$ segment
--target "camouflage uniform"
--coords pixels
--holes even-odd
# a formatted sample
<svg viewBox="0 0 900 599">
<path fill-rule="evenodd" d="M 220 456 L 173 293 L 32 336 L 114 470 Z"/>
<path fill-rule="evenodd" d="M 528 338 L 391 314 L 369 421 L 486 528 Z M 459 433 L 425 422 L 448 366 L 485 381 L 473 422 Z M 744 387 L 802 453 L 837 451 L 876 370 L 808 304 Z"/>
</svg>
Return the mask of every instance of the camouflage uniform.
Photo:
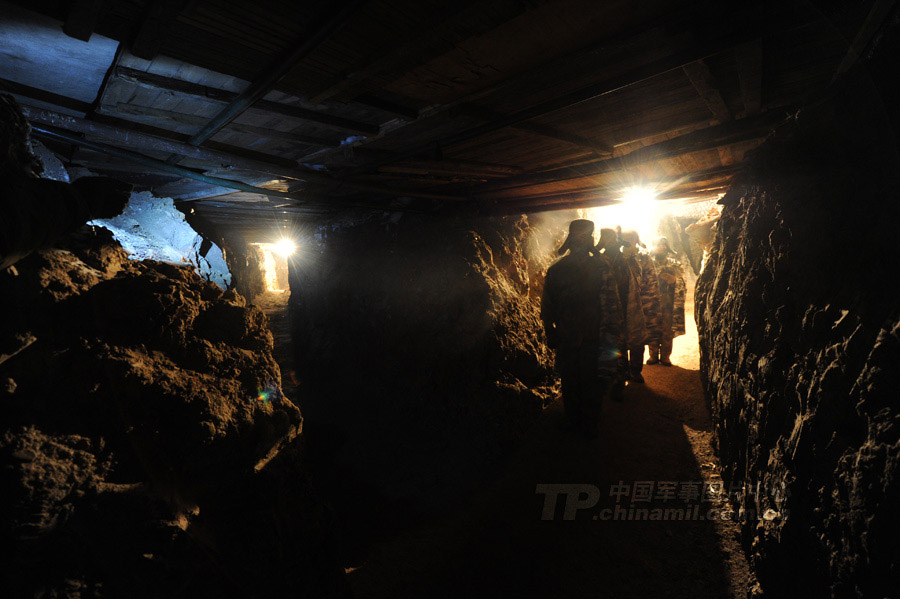
<svg viewBox="0 0 900 599">
<path fill-rule="evenodd" d="M 659 278 L 660 303 L 662 319 L 662 334 L 657 342 L 650 344 L 650 361 L 658 360 L 667 363 L 671 354 L 674 337 L 685 334 L 685 319 L 684 308 L 686 289 L 682 266 L 678 261 L 666 255 L 655 254 L 653 259 Z"/>
<path fill-rule="evenodd" d="M 614 280 L 605 262 L 586 252 L 567 255 L 549 267 L 545 280 L 541 308 L 541 314 L 550 347 L 557 350 L 556 365 L 562 380 L 563 403 L 569 423 L 595 434 L 602 399 L 609 387 L 611 377 L 615 369 L 616 352 L 620 335 L 620 309 Z"/>
<path fill-rule="evenodd" d="M 623 315 L 624 328 L 620 346 L 620 355 L 618 371 L 613 386 L 613 397 L 620 398 L 627 378 L 633 378 L 640 374 L 642 370 L 645 344 L 657 342 L 661 334 L 660 300 L 657 275 L 651 258 L 648 254 L 638 253 L 631 257 L 615 254 L 611 257 L 603 255 L 610 264 L 616 275 Z"/>
</svg>

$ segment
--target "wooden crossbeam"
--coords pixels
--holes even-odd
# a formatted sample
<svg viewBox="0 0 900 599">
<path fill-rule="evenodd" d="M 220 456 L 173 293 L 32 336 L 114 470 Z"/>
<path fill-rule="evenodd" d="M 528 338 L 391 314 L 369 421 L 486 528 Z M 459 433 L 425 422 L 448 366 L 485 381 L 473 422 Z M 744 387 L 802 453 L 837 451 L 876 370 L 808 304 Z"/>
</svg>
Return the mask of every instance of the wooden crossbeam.
<svg viewBox="0 0 900 599">
<path fill-rule="evenodd" d="M 453 48 L 452 44 L 434 35 L 434 30 L 474 11 L 484 14 L 483 6 L 478 2 L 471 0 L 457 0 L 453 2 L 440 3 L 428 22 L 419 28 L 413 35 L 406 39 L 392 40 L 381 49 L 368 55 L 327 82 L 309 98 L 313 103 L 329 99 L 349 89 L 358 89 L 371 79 L 394 68 L 400 63 L 413 58 L 417 64 L 423 64 L 435 57 Z M 480 34 L 497 25 L 483 15 L 475 28 L 470 24 L 467 34 L 471 36 Z M 520 3 L 511 8 L 513 17 L 527 9 L 527 3 Z"/>
<path fill-rule="evenodd" d="M 362 191 L 397 196 L 419 197 L 429 199 L 460 201 L 463 197 L 408 190 L 399 190 L 379 185 L 336 179 L 326 174 L 299 168 L 296 164 L 289 166 L 243 158 L 205 147 L 201 148 L 188 143 L 155 137 L 129 129 L 107 125 L 30 106 L 23 106 L 23 111 L 34 128 L 42 130 L 46 135 L 57 134 L 56 138 L 87 147 L 129 161 L 156 167 L 157 160 L 110 145 L 140 146 L 144 149 L 162 152 L 170 152 L 204 161 L 230 165 L 251 171 L 267 173 L 285 178 L 308 181 Z M 72 134 L 90 135 L 101 138 L 103 142 L 95 142 Z M 163 172 L 181 173 L 170 169 L 162 169 Z"/>
<path fill-rule="evenodd" d="M 613 152 L 613 148 L 603 143 L 590 140 L 582 136 L 563 131 L 557 128 L 532 121 L 513 124 L 511 128 L 542 137 L 564 142 L 583 149 L 588 149 L 599 155 L 610 156 Z M 461 104 L 451 111 L 451 115 L 457 114 L 487 122 L 495 121 L 504 118 L 503 114 L 488 108 L 469 104 Z"/>
<path fill-rule="evenodd" d="M 238 93 L 211 87 L 123 67 L 118 67 L 115 73 L 117 78 L 150 88 L 169 91 L 215 102 L 228 103 L 239 97 Z M 249 108 L 271 113 L 278 114 L 300 120 L 311 122 L 334 129 L 369 135 L 379 133 L 379 126 L 302 107 L 264 100 L 258 100 Z"/>
<path fill-rule="evenodd" d="M 372 94 L 362 94 L 357 96 L 352 100 L 356 103 L 389 113 L 406 120 L 416 120 L 419 116 L 418 110 L 394 101 Z"/>
<path fill-rule="evenodd" d="M 183 143 L 188 139 L 187 135 L 98 113 L 91 114 L 92 105 L 85 102 L 0 78 L 0 90 L 15 94 L 28 100 L 37 100 L 81 114 L 90 114 L 92 123 L 110 126 L 128 134 L 128 139 L 133 140 L 142 139 L 135 134 L 144 134 L 167 141 Z M 217 142 L 209 142 L 204 148 L 218 151 L 230 156 L 283 166 L 294 167 L 297 163 L 291 160 Z M 142 149 L 152 149 L 150 146 Z"/>
<path fill-rule="evenodd" d="M 416 122 L 418 124 L 429 119 L 442 117 L 459 105 L 477 102 L 508 89 L 527 88 L 535 83 L 553 77 L 554 73 L 571 71 L 573 65 L 595 62 L 612 51 L 632 48 L 650 33 L 662 36 L 673 30 L 700 28 L 706 23 L 714 24 L 709 15 L 678 9 L 633 29 L 614 36 L 601 37 L 576 50 L 475 90 L 447 103 L 428 107 L 422 110 Z M 345 148 L 358 148 L 385 138 L 404 129 L 404 123 L 384 125 L 380 134 L 348 144 Z M 303 162 L 325 162 L 335 150 L 322 149 L 299 158 Z M 388 156 L 380 160 L 359 166 L 357 172 L 375 168 L 388 162 Z M 398 159 L 408 158 L 397 153 L 393 158 Z M 433 141 L 424 147 L 433 147 Z"/>
<path fill-rule="evenodd" d="M 437 139 L 428 140 L 408 147 L 395 157 L 399 160 L 410 158 L 432 151 L 435 146 L 444 148 L 463 142 L 552 113 L 622 90 L 697 61 L 730 49 L 759 37 L 760 31 L 767 28 L 767 24 L 759 20 L 758 22 L 742 23 L 740 27 L 733 30 L 719 30 L 710 38 L 670 55 L 631 69 L 601 81 L 593 83 L 508 115 L 500 119 Z M 354 175 L 372 171 L 388 162 L 377 161 L 349 170 L 347 174 Z M 774 30 L 783 30 L 795 25 L 791 18 L 775 24 Z"/>
<path fill-rule="evenodd" d="M 503 177 L 523 172 L 521 168 L 508 166 L 483 163 L 470 161 L 446 160 L 442 161 L 422 161 L 404 162 L 381 167 L 380 172 L 402 174 L 491 177 Z"/>
<path fill-rule="evenodd" d="M 329 139 L 301 134 L 270 129 L 232 122 L 227 125 L 226 129 L 237 132 L 254 135 L 262 138 L 277 139 L 305 145 L 313 145 L 321 147 L 340 147 L 340 139 Z M 173 123 L 194 126 L 202 126 L 207 122 L 207 118 L 189 114 L 142 106 L 125 103 L 118 103 L 114 106 L 104 106 L 106 110 L 134 116 L 152 117 L 167 120 Z"/>
<path fill-rule="evenodd" d="M 234 99 L 230 102 L 198 132 L 190 138 L 189 143 L 196 146 L 200 145 L 212 137 L 222 128 L 246 110 L 257 101 L 262 99 L 295 65 L 339 29 L 345 22 L 366 0 L 350 0 L 332 13 L 310 34 L 303 36 L 293 48 L 265 68 L 253 82 Z M 180 157 L 174 154 L 166 161 L 171 164 L 177 163 Z"/>
<path fill-rule="evenodd" d="M 497 198 L 492 200 L 493 206 L 485 211 L 492 213 L 509 214 L 592 207 L 616 204 L 621 193 L 621 188 L 616 185 L 604 185 L 564 192 L 546 193 L 517 196 L 513 198 Z M 688 197 L 701 193 L 711 197 L 728 186 L 731 177 L 740 170 L 742 165 L 733 165 L 726 167 L 717 167 L 689 173 L 679 179 L 676 185 L 663 189 L 656 198 L 661 200 Z"/>
<path fill-rule="evenodd" d="M 91 111 L 92 104 L 78 100 L 16 82 L 4 79 L 0 79 L 0 90 L 17 95 L 39 101 L 44 102 L 79 113 L 87 113 Z"/>
<path fill-rule="evenodd" d="M 724 99 L 708 66 L 704 59 L 684 65 L 682 69 L 714 117 L 721 123 L 732 120 L 732 115 Z"/>
<path fill-rule="evenodd" d="M 626 155 L 573 167 L 564 167 L 532 174 L 513 176 L 497 183 L 495 188 L 511 188 L 579 179 L 634 167 L 638 165 L 750 140 L 766 136 L 775 126 L 786 119 L 791 110 L 787 108 L 783 111 L 773 111 L 751 118 L 729 122 L 692 132 L 635 150 Z"/>
</svg>

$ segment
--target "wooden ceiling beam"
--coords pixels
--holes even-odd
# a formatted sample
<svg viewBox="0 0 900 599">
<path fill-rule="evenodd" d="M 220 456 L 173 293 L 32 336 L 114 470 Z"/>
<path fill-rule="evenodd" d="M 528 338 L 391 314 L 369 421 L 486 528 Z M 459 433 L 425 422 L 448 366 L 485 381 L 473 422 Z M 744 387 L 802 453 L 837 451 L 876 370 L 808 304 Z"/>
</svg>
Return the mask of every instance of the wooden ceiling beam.
<svg viewBox="0 0 900 599">
<path fill-rule="evenodd" d="M 235 132 L 249 134 L 268 139 L 276 139 L 304 145 L 313 145 L 319 147 L 340 147 L 340 139 L 329 139 L 290 132 L 275 130 L 232 122 L 227 125 L 225 129 Z M 125 103 L 118 103 L 114 106 L 108 105 L 104 107 L 107 111 L 134 116 L 160 118 L 178 125 L 201 126 L 207 122 L 207 118 L 189 114 L 142 106 Z"/>
<path fill-rule="evenodd" d="M 475 102 L 504 90 L 528 87 L 557 73 L 570 71 L 573 65 L 597 61 L 610 52 L 634 47 L 638 40 L 643 40 L 649 34 L 666 35 L 669 31 L 687 30 L 698 27 L 698 22 L 704 23 L 704 18 L 710 18 L 704 12 L 690 11 L 679 9 L 644 24 L 631 30 L 611 37 L 607 36 L 593 40 L 588 44 L 570 53 L 555 58 L 480 88 L 444 104 L 429 106 L 420 111 L 419 117 L 414 123 L 418 124 L 429 119 L 445 117 L 447 113 L 459 105 Z M 386 137 L 395 132 L 404 130 L 413 123 L 391 123 L 383 126 L 379 135 L 347 144 L 346 148 L 360 148 Z M 325 149 L 301 157 L 300 162 L 324 162 L 336 151 Z M 361 170 L 372 165 L 361 165 Z M 430 142 L 429 147 L 434 148 L 434 142 Z M 373 166 L 378 166 L 387 162 L 380 162 Z"/>
<path fill-rule="evenodd" d="M 511 214 L 551 210 L 573 209 L 618 204 L 621 191 L 617 186 L 606 185 L 564 192 L 535 194 L 503 199 L 495 199 L 492 206 L 485 211 L 492 213 Z M 688 173 L 679 179 L 678 185 L 662 190 L 656 199 L 661 200 L 689 197 L 701 192 L 710 196 L 727 187 L 732 176 L 739 171 L 742 165 L 733 165 L 726 167 L 716 167 Z"/>
<path fill-rule="evenodd" d="M 173 174 L 219 187 L 223 187 L 266 196 L 273 196 L 313 203 L 322 203 L 343 204 L 339 199 L 324 199 L 320 196 L 299 194 L 295 192 L 285 192 L 252 186 L 239 181 L 212 177 L 185 167 L 174 165 L 133 152 L 102 143 L 87 140 L 67 132 L 50 129 L 40 124 L 33 124 L 33 134 L 43 139 L 59 141 L 85 147 L 97 152 L 135 163 L 156 171 Z"/>
<path fill-rule="evenodd" d="M 141 132 L 131 127 L 104 123 L 80 118 L 26 105 L 22 105 L 22 110 L 26 117 L 32 124 L 59 128 L 71 133 L 86 135 L 105 142 L 143 150 L 166 153 L 179 152 L 191 158 L 216 164 L 225 164 L 258 172 L 286 175 L 286 170 L 297 167 L 291 161 L 275 156 L 269 156 L 264 160 L 245 158 L 207 147 L 201 148 L 190 146 L 186 141 L 162 137 Z M 295 172 L 293 178 L 299 178 Z"/>
<path fill-rule="evenodd" d="M 419 117 L 419 110 L 374 94 L 362 94 L 354 97 L 353 102 L 391 114 L 402 119 L 411 121 Z"/>
<path fill-rule="evenodd" d="M 721 123 L 731 120 L 733 117 L 724 99 L 708 66 L 704 59 L 684 65 L 682 69 L 699 95 L 715 118 Z"/>
<path fill-rule="evenodd" d="M 687 187 L 698 184 L 704 184 L 732 176 L 742 168 L 742 163 L 725 166 L 717 166 L 705 169 L 689 172 L 676 178 L 669 178 L 653 181 L 646 181 L 645 184 L 658 190 L 658 197 L 677 193 Z M 561 201 L 565 198 L 586 197 L 600 192 L 620 194 L 622 187 L 620 183 L 605 183 L 591 185 L 575 189 L 560 191 L 545 191 L 537 193 L 525 193 L 521 195 L 490 198 L 484 197 L 480 200 L 496 201 L 500 202 L 534 200 L 543 199 L 549 201 Z"/>
<path fill-rule="evenodd" d="M 154 89 L 169 91 L 214 102 L 230 103 L 239 97 L 239 93 L 210 87 L 203 85 L 124 67 L 118 67 L 115 72 L 116 78 L 138 85 Z M 349 119 L 302 107 L 264 100 L 258 100 L 252 105 L 251 109 L 278 114 L 344 131 L 367 134 L 377 134 L 380 126 Z"/>
<path fill-rule="evenodd" d="M 496 183 L 496 187 L 504 189 L 573 180 L 631 168 L 638 165 L 683 155 L 766 136 L 778 124 L 787 119 L 791 109 L 784 109 L 741 120 L 733 121 L 696 131 L 640 148 L 622 156 L 612 158 L 574 167 L 565 167 L 537 173 L 514 176 Z"/>
<path fill-rule="evenodd" d="M 521 110 L 494 121 L 449 135 L 443 138 L 424 141 L 409 147 L 398 153 L 396 159 L 400 160 L 414 157 L 432 151 L 436 146 L 442 148 L 483 136 L 490 133 L 580 104 L 635 85 L 686 65 L 730 49 L 759 37 L 762 30 L 779 30 L 788 28 L 795 24 L 792 18 L 768 27 L 763 21 L 751 22 L 741 21 L 740 28 L 735 30 L 716 30 L 716 37 L 704 40 L 668 56 L 631 69 L 625 72 L 566 93 L 562 95 Z M 386 164 L 388 159 L 366 164 L 348 171 L 347 175 L 355 175 L 373 170 Z"/>
<path fill-rule="evenodd" d="M 242 158 L 207 148 L 194 147 L 189 143 L 160 138 L 125 129 L 29 106 L 23 106 L 23 111 L 35 130 L 40 129 L 47 136 L 54 137 L 59 141 L 68 141 L 124 160 L 155 167 L 159 166 L 154 159 L 108 144 L 135 145 L 141 144 L 145 150 L 173 153 L 203 161 L 230 165 L 251 171 L 267 173 L 280 177 L 305 181 L 368 192 L 396 196 L 404 196 L 453 201 L 461 201 L 468 198 L 450 195 L 391 188 L 384 186 L 336 179 L 326 174 L 293 166 L 280 166 L 275 162 L 265 162 Z M 103 142 L 91 141 L 73 134 L 90 135 L 101 138 Z M 184 174 L 180 171 L 163 169 L 165 173 Z M 163 165 L 184 169 L 162 161 Z M 277 157 L 271 157 L 277 160 L 285 161 Z"/>
<path fill-rule="evenodd" d="M 379 171 L 384 173 L 447 176 L 503 177 L 523 172 L 521 168 L 468 161 L 443 160 L 445 161 L 425 161 L 405 162 L 383 166 Z"/>
<path fill-rule="evenodd" d="M 6 92 L 42 102 L 48 103 L 61 108 L 84 114 L 89 113 L 92 107 L 91 103 L 85 102 L 9 80 L 0 78 L 0 89 Z"/>
<path fill-rule="evenodd" d="M 580 148 L 587 149 L 600 156 L 611 156 L 614 148 L 601 142 L 596 142 L 579 135 L 566 132 L 554 127 L 531 121 L 514 124 L 511 128 L 541 137 L 563 142 Z M 451 110 L 451 116 L 457 114 L 486 122 L 496 121 L 505 118 L 503 114 L 488 108 L 467 104 L 462 104 Z"/>
<path fill-rule="evenodd" d="M 436 29 L 450 24 L 474 11 L 481 15 L 476 28 L 470 27 L 466 30 L 467 37 L 474 37 L 499 25 L 484 17 L 483 3 L 472 0 L 459 0 L 441 4 L 439 9 L 432 14 L 428 22 L 422 26 L 409 38 L 400 40 L 392 39 L 378 51 L 372 53 L 346 69 L 323 85 L 309 99 L 313 102 L 323 101 L 350 90 L 359 89 L 370 80 L 396 67 L 412 57 L 417 65 L 424 64 L 455 47 L 452 42 L 434 34 Z M 510 7 L 509 19 L 527 10 L 527 2 L 506 2 Z"/>
<path fill-rule="evenodd" d="M 313 50 L 326 40 L 346 22 L 366 0 L 349 0 L 337 10 L 333 12 L 310 34 L 303 36 L 296 46 L 267 67 L 249 86 L 230 102 L 198 132 L 189 139 L 189 144 L 199 146 L 213 136 L 222 128 L 271 91 L 285 75 Z M 166 161 L 170 164 L 177 163 L 180 158 L 175 154 Z"/>
</svg>

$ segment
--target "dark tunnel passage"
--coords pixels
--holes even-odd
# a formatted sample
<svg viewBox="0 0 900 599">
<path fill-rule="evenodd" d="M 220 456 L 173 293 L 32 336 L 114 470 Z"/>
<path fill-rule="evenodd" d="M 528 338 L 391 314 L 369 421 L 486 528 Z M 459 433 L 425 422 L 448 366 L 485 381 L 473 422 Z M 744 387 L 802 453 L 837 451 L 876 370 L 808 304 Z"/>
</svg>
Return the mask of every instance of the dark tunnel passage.
<svg viewBox="0 0 900 599">
<path fill-rule="evenodd" d="M 755 3 L 740 8 L 711 2 L 598 3 L 582 0 L 461 2 L 388 0 L 297 3 L 140 2 L 0 2 L 0 447 L 4 597 L 456 597 L 891 598 L 900 595 L 900 287 L 894 249 L 900 213 L 900 5 L 895 1 Z"/>
</svg>

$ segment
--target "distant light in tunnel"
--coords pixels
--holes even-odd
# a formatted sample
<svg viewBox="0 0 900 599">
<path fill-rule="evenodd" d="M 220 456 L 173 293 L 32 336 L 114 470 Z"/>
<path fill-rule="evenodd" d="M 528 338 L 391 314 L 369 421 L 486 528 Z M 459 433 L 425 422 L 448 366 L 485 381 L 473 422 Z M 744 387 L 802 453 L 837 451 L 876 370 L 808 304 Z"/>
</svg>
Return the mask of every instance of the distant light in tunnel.
<svg viewBox="0 0 900 599">
<path fill-rule="evenodd" d="M 645 245 L 651 242 L 656 233 L 659 218 L 658 209 L 660 204 L 656 200 L 658 193 L 656 189 L 644 186 L 633 186 L 625 189 L 619 203 L 619 213 L 620 223 L 624 230 L 637 230 L 641 240 Z"/>
<path fill-rule="evenodd" d="M 656 198 L 659 192 L 653 187 L 637 185 L 623 188 L 616 202 L 605 206 L 589 209 L 586 217 L 594 220 L 597 228 L 614 228 L 620 225 L 623 231 L 634 230 L 638 232 L 641 240 L 645 245 L 649 244 L 656 235 L 660 214 L 661 203 Z"/>
<path fill-rule="evenodd" d="M 651 202 L 657 197 L 657 192 L 650 188 L 637 186 L 626 189 L 621 199 L 622 202 L 636 206 L 647 207 L 649 202 Z"/>
<path fill-rule="evenodd" d="M 282 238 L 274 244 L 274 248 L 276 252 L 282 256 L 287 257 L 291 256 L 297 249 L 296 243 L 291 240 L 286 238 Z"/>
</svg>

